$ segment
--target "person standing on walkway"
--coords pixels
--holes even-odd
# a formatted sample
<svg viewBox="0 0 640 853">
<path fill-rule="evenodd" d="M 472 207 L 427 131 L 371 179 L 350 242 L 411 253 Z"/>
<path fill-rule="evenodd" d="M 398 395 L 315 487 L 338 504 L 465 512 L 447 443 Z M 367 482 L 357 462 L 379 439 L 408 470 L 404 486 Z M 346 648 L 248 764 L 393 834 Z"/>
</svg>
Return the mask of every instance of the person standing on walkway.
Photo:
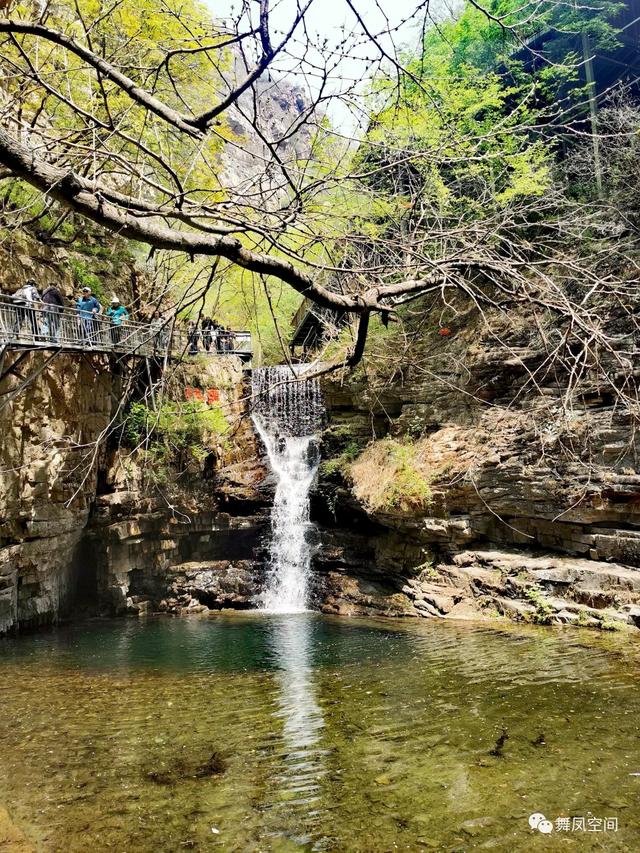
<svg viewBox="0 0 640 853">
<path fill-rule="evenodd" d="M 187 329 L 187 338 L 189 347 L 188 352 L 189 355 L 198 355 L 198 339 L 200 334 L 197 323 L 197 322 L 189 319 Z"/>
<path fill-rule="evenodd" d="M 219 324 L 216 330 L 216 349 L 219 354 L 225 352 L 226 344 L 227 331 L 224 325 Z"/>
<path fill-rule="evenodd" d="M 154 346 L 154 355 L 159 356 L 163 356 L 168 355 L 171 343 L 171 338 L 173 323 L 173 312 L 169 311 L 151 321 L 150 329 Z"/>
<path fill-rule="evenodd" d="M 91 288 L 83 286 L 81 295 L 77 301 L 76 306 L 82 329 L 83 343 L 89 347 L 93 346 L 96 339 L 96 318 L 100 314 L 102 306 L 96 297 L 92 295 Z"/>
<path fill-rule="evenodd" d="M 218 331 L 217 335 L 218 345 L 218 352 L 227 353 L 232 351 L 234 346 L 233 342 L 234 338 L 233 332 L 229 329 L 223 326 L 221 326 Z"/>
<path fill-rule="evenodd" d="M 115 296 L 111 299 L 111 304 L 106 313 L 107 318 L 109 318 L 111 322 L 110 332 L 113 345 L 117 346 L 121 343 L 122 337 L 122 324 L 130 318 L 127 310 L 120 302 L 119 298 Z"/>
<path fill-rule="evenodd" d="M 212 318 L 212 325 L 211 329 L 212 343 L 215 351 L 218 352 L 220 351 L 220 332 L 223 327 L 215 318 Z"/>
<path fill-rule="evenodd" d="M 208 352 L 210 351 L 213 337 L 214 322 L 212 318 L 208 317 L 204 317 L 201 324 L 202 334 L 202 340 L 204 349 Z"/>
<path fill-rule="evenodd" d="M 40 338 L 35 307 L 39 305 L 41 301 L 35 280 L 29 278 L 25 283 L 14 295 L 16 306 L 14 333 L 18 337 L 25 319 L 28 319 L 31 335 L 34 342 Z"/>
<path fill-rule="evenodd" d="M 44 307 L 43 316 L 42 331 L 44 336 L 52 342 L 59 343 L 61 319 L 61 314 L 64 307 L 64 299 L 62 294 L 58 287 L 54 284 L 50 284 L 42 294 L 43 309 Z"/>
</svg>

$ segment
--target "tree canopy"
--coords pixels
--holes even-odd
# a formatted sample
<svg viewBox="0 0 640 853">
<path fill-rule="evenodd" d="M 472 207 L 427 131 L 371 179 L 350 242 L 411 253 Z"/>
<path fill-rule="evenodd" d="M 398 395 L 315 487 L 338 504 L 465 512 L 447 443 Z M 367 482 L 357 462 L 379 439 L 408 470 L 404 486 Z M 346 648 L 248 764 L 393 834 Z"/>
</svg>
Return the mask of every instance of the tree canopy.
<svg viewBox="0 0 640 853">
<path fill-rule="evenodd" d="M 359 319 L 357 337 L 342 364 L 355 364 L 362 355 L 372 313 L 387 322 L 401 304 L 427 293 L 463 292 L 477 307 L 525 303 L 572 319 L 571 333 L 584 346 L 612 347 L 599 317 L 585 307 L 588 294 L 616 292 L 624 279 L 624 262 L 635 250 L 635 234 L 619 231 L 604 262 L 601 244 L 612 220 L 594 200 L 577 199 L 556 166 L 557 128 L 584 140 L 585 128 L 557 119 L 551 133 L 548 112 L 554 89 L 576 73 L 580 63 L 572 53 L 531 73 L 511 61 L 514 49 L 526 50 L 527 38 L 544 27 L 572 37 L 583 32 L 604 44 L 614 44 L 617 4 L 606 1 L 517 3 L 512 0 L 468 1 L 456 21 L 445 21 L 428 2 L 417 2 L 410 17 L 420 35 L 418 50 L 396 45 L 398 26 L 386 19 L 374 28 L 356 0 L 344 0 L 349 23 L 338 40 L 316 35 L 306 22 L 313 0 L 292 7 L 286 25 L 274 26 L 269 0 L 242 3 L 237 15 L 219 21 L 193 0 L 64 1 L 38 8 L 18 4 L 1 24 L 3 88 L 0 156 L 4 181 L 23 180 L 39 193 L 43 203 L 87 220 L 162 255 L 187 304 L 201 297 L 210 308 L 227 301 L 239 317 L 259 305 L 260 316 L 281 319 L 293 308 L 295 294 Z M 365 82 L 344 71 L 345 59 L 366 65 Z"/>
</svg>

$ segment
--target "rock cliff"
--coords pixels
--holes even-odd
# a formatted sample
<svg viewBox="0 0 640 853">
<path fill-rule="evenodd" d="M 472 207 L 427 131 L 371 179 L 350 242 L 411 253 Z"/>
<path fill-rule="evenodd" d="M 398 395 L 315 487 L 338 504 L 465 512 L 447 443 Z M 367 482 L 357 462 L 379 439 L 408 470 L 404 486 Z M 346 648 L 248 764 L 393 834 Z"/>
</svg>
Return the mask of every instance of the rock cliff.
<svg viewBox="0 0 640 853">
<path fill-rule="evenodd" d="M 125 381 L 135 369 L 97 355 L 8 352 L 5 356 L 0 392 L 0 627 L 0 633 L 50 623 L 68 614 L 142 612 L 150 607 L 176 611 L 198 607 L 200 594 L 210 606 L 245 606 L 257 589 L 242 583 L 242 571 L 255 574 L 264 529 L 266 497 L 255 488 L 265 472 L 256 461 L 255 440 L 244 416 L 244 376 L 240 361 L 233 357 L 211 357 L 174 368 L 170 386 L 175 397 L 213 389 L 228 426 L 222 433 L 205 436 L 208 453 L 179 469 L 168 466 L 165 477 L 149 476 L 150 458 L 142 448 L 120 447 L 121 435 L 114 430 Z M 177 568 L 190 561 L 217 561 L 215 582 L 204 589 Z M 23 389 L 24 379 L 34 377 Z"/>
<path fill-rule="evenodd" d="M 223 436 L 210 433 L 202 460 L 166 470 L 162 479 L 148 475 L 158 467 L 145 448 L 119 447 L 123 435 L 115 427 L 122 419 L 121 402 L 134 399 L 149 377 L 135 375 L 138 367 L 91 354 L 23 353 L 0 350 L 0 632 L 44 625 L 73 612 L 143 612 L 156 608 L 172 612 L 193 611 L 202 607 L 247 606 L 259 590 L 261 579 L 257 571 L 267 518 L 268 490 L 256 488 L 266 477 L 245 412 L 245 376 L 237 359 L 212 357 L 172 371 L 168 399 L 185 402 L 185 389 L 214 390 L 218 407 L 228 422 Z M 13 293 L 29 278 L 34 278 L 41 289 L 55 283 L 70 301 L 87 284 L 103 303 L 115 292 L 139 320 L 153 294 L 152 270 L 133 245 L 71 216 L 61 217 L 62 227 L 43 228 L 43 219 L 22 210 L 17 184 L 15 202 L 5 193 L 0 224 L 0 292 Z M 271 152 L 255 126 L 273 143 L 279 158 L 289 164 L 309 151 L 311 132 L 296 126 L 305 109 L 305 94 L 287 81 L 258 80 L 258 108 L 248 92 L 235 109 L 231 127 L 237 138 L 223 150 L 220 166 L 237 196 L 259 192 L 264 199 L 278 194 L 279 180 L 262 176 Z M 17 228 L 22 215 L 28 224 Z"/>
<path fill-rule="evenodd" d="M 453 303 L 448 317 L 427 305 L 401 329 L 375 331 L 371 356 L 357 374 L 324 384 L 330 421 L 323 442 L 325 458 L 315 499 L 315 514 L 324 527 L 315 565 L 318 576 L 318 597 L 325 611 L 478 617 L 504 615 L 538 621 L 619 627 L 640 625 L 640 475 L 637 434 L 630 414 L 596 373 L 585 378 L 567 406 L 567 378 L 545 365 L 546 354 L 535 326 L 523 315 L 506 322 L 499 314 L 481 317 Z"/>
<path fill-rule="evenodd" d="M 327 612 L 441 617 L 512 618 L 610 628 L 640 626 L 640 465 L 636 424 L 615 389 L 594 369 L 568 397 L 567 378 L 550 363 L 538 328 L 525 313 L 481 315 L 452 300 L 448 308 L 424 303 L 399 326 L 374 328 L 366 363 L 354 373 L 323 383 L 328 413 L 319 480 L 313 496 L 313 513 L 321 528 L 313 563 L 315 603 Z M 232 357 L 200 359 L 174 370 L 167 399 L 184 402 L 187 390 L 214 391 L 229 428 L 207 436 L 201 457 L 161 473 L 146 443 L 121 447 L 123 434 L 114 429 L 125 384 L 131 400 L 149 378 L 144 371 L 97 354 L 4 353 L 0 384 L 0 632 L 47 624 L 71 612 L 193 612 L 208 607 L 248 607 L 261 587 L 270 484 L 246 412 L 243 370 Z M 69 293 L 75 283 L 66 249 L 17 239 L 0 259 L 0 282 L 10 290 L 28 275 L 59 282 Z M 106 287 L 125 291 L 136 269 L 104 259 L 103 277 Z"/>
<path fill-rule="evenodd" d="M 59 355 L 47 364 L 48 354 L 36 352 L 23 355 L 16 353 L 5 354 L 3 370 L 9 370 L 0 383 L 0 588 L 0 633 L 19 624 L 33 626 L 48 621 L 66 609 L 70 600 L 75 562 L 82 531 L 86 525 L 97 486 L 98 470 L 104 459 L 104 446 L 99 439 L 110 420 L 113 394 L 118 380 L 100 356 Z M 22 389 L 23 381 L 39 370 L 39 377 Z"/>
</svg>

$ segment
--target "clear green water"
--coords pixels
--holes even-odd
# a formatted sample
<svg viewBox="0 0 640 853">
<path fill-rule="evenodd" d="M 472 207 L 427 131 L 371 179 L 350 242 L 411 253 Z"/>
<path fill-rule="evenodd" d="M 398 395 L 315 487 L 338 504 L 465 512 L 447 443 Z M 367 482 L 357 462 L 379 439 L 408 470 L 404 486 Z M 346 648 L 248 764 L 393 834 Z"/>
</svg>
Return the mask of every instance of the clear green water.
<svg viewBox="0 0 640 853">
<path fill-rule="evenodd" d="M 600 637 L 562 630 L 506 628 L 436 622 L 406 623 L 327 619 L 310 614 L 287 616 L 241 614 L 199 619 L 100 622 L 0 643 L 0 801 L 41 851 L 60 853 L 137 853 L 191 850 L 259 851 L 532 850 L 640 850 L 640 775 L 639 711 L 640 644 L 631 637 Z M 618 818 L 619 831 L 540 833 L 529 828 L 528 816 L 540 811 L 552 820 L 561 815 Z M 503 729 L 507 735 L 501 755 L 491 754 Z"/>
</svg>

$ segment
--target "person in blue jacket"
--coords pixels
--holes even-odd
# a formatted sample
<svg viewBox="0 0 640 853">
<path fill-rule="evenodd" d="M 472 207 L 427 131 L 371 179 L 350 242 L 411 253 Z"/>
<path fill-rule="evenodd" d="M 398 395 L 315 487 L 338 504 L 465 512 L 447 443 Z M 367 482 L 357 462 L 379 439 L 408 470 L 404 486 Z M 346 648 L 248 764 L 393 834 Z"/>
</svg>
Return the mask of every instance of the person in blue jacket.
<svg viewBox="0 0 640 853">
<path fill-rule="evenodd" d="M 122 324 L 130 318 L 127 310 L 120 302 L 119 298 L 115 296 L 111 300 L 111 304 L 106 313 L 107 318 L 111 320 L 111 336 L 113 345 L 116 346 L 121 342 L 122 336 Z"/>
<path fill-rule="evenodd" d="M 83 336 L 83 342 L 89 347 L 93 346 L 96 339 L 96 318 L 100 314 L 102 306 L 96 297 L 92 295 L 90 287 L 83 287 L 82 292 L 76 303 L 77 310 L 81 324 Z"/>
</svg>

